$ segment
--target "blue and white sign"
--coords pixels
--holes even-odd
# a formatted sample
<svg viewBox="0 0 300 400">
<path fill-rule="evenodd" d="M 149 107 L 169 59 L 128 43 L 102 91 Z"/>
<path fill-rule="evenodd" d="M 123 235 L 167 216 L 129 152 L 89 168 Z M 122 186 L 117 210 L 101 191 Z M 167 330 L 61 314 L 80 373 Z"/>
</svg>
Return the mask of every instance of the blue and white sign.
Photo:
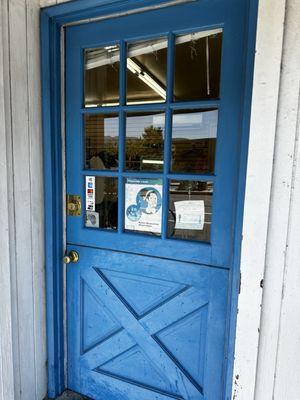
<svg viewBox="0 0 300 400">
<path fill-rule="evenodd" d="M 162 179 L 127 179 L 125 186 L 125 230 L 139 231 L 155 233 L 161 233 L 162 207 Z"/>
</svg>

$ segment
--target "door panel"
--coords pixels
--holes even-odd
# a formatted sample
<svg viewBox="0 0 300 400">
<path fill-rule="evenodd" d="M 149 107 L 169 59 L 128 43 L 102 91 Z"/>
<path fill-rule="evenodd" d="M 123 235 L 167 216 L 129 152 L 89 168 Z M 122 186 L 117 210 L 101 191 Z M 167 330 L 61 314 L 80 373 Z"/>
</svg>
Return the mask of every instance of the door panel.
<svg viewBox="0 0 300 400">
<path fill-rule="evenodd" d="M 67 251 L 76 250 L 79 255 L 79 262 L 68 267 L 67 278 L 68 357 L 68 388 L 98 400 L 148 400 L 152 399 L 213 400 L 224 399 L 224 378 L 226 374 L 228 319 L 231 288 L 235 215 L 240 147 L 248 1 L 232 0 L 197 0 L 189 3 L 66 28 L 66 179 L 67 193 L 81 199 L 81 212 L 76 216 L 71 203 L 67 218 Z"/>
<path fill-rule="evenodd" d="M 170 399 L 199 399 L 204 398 L 219 399 L 222 388 L 223 355 L 226 318 L 228 282 L 228 271 L 202 266 L 138 255 L 72 246 L 80 255 L 80 262 L 68 269 L 68 311 L 70 328 L 68 341 L 74 345 L 69 353 L 69 388 L 97 399 Z"/>
</svg>

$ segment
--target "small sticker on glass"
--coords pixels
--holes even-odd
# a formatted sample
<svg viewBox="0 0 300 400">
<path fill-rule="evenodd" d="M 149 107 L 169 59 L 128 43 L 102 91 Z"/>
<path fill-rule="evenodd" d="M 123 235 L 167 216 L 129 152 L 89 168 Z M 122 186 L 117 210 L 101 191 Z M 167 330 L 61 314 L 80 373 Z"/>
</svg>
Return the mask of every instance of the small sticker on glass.
<svg viewBox="0 0 300 400">
<path fill-rule="evenodd" d="M 86 222 L 85 226 L 87 227 L 94 228 L 99 228 L 99 214 L 98 212 L 90 211 L 86 211 Z"/>
<path fill-rule="evenodd" d="M 86 211 L 95 211 L 95 176 L 86 176 Z"/>
</svg>

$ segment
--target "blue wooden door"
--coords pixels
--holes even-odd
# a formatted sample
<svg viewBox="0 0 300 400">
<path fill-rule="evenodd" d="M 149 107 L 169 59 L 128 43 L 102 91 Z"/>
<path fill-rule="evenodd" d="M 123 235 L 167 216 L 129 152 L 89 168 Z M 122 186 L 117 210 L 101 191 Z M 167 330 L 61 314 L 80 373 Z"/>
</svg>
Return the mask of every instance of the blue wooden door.
<svg viewBox="0 0 300 400">
<path fill-rule="evenodd" d="M 68 387 L 93 399 L 101 400 L 208 399 L 225 399 L 225 382 L 228 354 L 227 343 L 233 256 L 233 246 L 241 129 L 245 41 L 247 22 L 247 2 L 236 0 L 202 0 L 99 20 L 66 28 L 66 178 L 68 195 L 81 196 L 81 215 L 72 215 L 74 210 L 70 209 L 67 216 L 67 251 L 76 250 L 80 261 L 67 267 Z"/>
</svg>

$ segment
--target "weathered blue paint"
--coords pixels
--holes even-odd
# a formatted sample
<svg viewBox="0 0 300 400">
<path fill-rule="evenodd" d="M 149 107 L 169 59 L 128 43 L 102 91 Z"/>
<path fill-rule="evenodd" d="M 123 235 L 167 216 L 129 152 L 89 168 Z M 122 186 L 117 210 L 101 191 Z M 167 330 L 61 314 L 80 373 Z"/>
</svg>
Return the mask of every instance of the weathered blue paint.
<svg viewBox="0 0 300 400">
<path fill-rule="evenodd" d="M 62 203 L 62 169 L 61 162 L 60 121 L 60 28 L 63 24 L 85 18 L 108 14 L 151 4 L 162 4 L 166 1 L 155 1 L 81 0 L 49 8 L 42 12 L 42 61 L 43 83 L 43 114 L 45 174 L 46 242 L 47 302 L 48 348 L 49 372 L 49 397 L 53 398 L 64 389 L 63 361 L 64 357 L 63 338 L 63 292 L 61 258 L 63 251 Z M 233 135 L 228 142 L 224 139 L 222 145 L 233 146 L 235 153 L 240 150 L 241 157 L 230 161 L 228 168 L 235 170 L 235 177 L 231 177 L 233 207 L 227 220 L 231 220 L 230 231 L 223 235 L 224 242 L 215 247 L 214 254 L 210 245 L 203 245 L 201 255 L 187 243 L 185 250 L 192 254 L 191 259 L 176 252 L 173 256 L 172 247 L 166 247 L 166 253 L 157 253 L 161 257 L 177 258 L 176 269 L 180 270 L 197 267 L 202 271 L 209 271 L 223 281 L 224 289 L 229 278 L 228 303 L 227 320 L 226 333 L 226 353 L 223 359 L 224 367 L 222 397 L 230 399 L 237 302 L 242 218 L 248 139 L 255 29 L 257 2 L 253 1 L 250 7 L 249 26 L 245 7 L 244 24 L 240 38 L 233 38 L 238 45 L 238 52 L 241 57 L 242 66 L 233 66 L 233 72 L 242 67 L 246 73 L 238 84 L 235 79 L 237 75 L 231 74 L 231 79 L 223 83 L 222 92 L 234 97 L 240 96 L 239 110 L 241 117 L 235 127 L 240 132 L 240 142 L 234 143 Z M 229 43 L 231 26 L 223 21 L 229 17 L 237 21 L 242 15 L 238 12 L 240 1 L 226 1 L 218 0 L 215 4 L 222 8 L 222 3 L 226 3 L 223 8 L 224 14 L 220 13 L 218 25 L 224 24 L 224 33 Z M 81 263 L 86 259 L 86 266 L 96 266 L 98 270 L 86 268 L 97 273 L 103 285 L 107 283 L 101 274 L 102 264 L 98 254 L 107 257 L 108 249 L 94 254 L 94 250 L 86 250 L 80 247 Z M 90 373 L 85 385 L 93 397 L 97 397 L 94 390 L 99 383 L 95 377 L 99 373 Z M 120 398 L 124 399 L 128 384 L 127 377 L 120 386 Z M 238 110 L 217 103 L 225 116 Z M 220 170 L 225 160 L 226 154 L 218 154 L 219 164 L 216 176 L 220 176 Z M 101 241 L 101 247 L 109 249 L 112 240 L 116 241 L 114 236 Z M 81 244 L 98 245 L 85 235 Z M 199 266 L 195 263 L 224 266 L 224 269 Z M 220 206 L 217 210 L 219 220 L 226 221 Z M 136 394 L 130 393 L 131 400 L 144 390 L 136 386 Z M 150 260 L 155 267 L 162 262 L 159 258 Z M 152 398 L 169 398 L 167 394 L 160 393 Z M 143 259 L 149 260 L 149 252 L 145 247 Z M 229 62 L 227 68 L 223 67 L 222 75 L 229 73 Z M 112 377 L 101 372 L 109 384 Z M 222 321 L 224 309 L 220 307 L 218 312 Z M 230 93 L 232 83 L 236 83 L 234 93 Z M 107 300 L 105 295 L 101 301 L 113 301 L 111 297 Z M 69 302 L 69 310 L 77 305 Z M 209 27 L 210 15 L 204 26 Z M 222 232 L 216 232 L 216 236 L 222 238 Z M 206 7 L 213 2 L 203 1 Z M 115 294 L 113 284 L 108 287 Z M 134 251 L 133 247 L 128 246 L 127 251 Z M 119 258 L 127 256 L 117 252 Z M 111 394 L 108 384 L 107 398 Z M 223 58 L 228 60 L 228 54 L 223 54 Z M 70 280 L 74 270 L 69 270 Z M 126 242 L 124 246 L 116 250 L 125 250 Z M 198 26 L 201 26 L 201 19 L 199 15 Z M 133 316 L 133 307 L 128 309 Z M 89 263 L 85 255 L 90 254 Z M 217 283 L 211 290 L 219 288 Z M 109 251 L 110 257 L 116 252 Z M 211 297 L 208 301 L 217 301 Z M 244 103 L 240 100 L 244 95 Z M 162 9 L 159 14 L 165 14 Z M 170 369 L 176 370 L 176 365 Z M 204 101 L 201 106 L 206 107 Z M 111 268 L 116 268 L 115 263 Z"/>
<path fill-rule="evenodd" d="M 246 186 L 246 178 L 248 151 L 252 94 L 253 79 L 255 52 L 258 5 L 259 0 L 252 0 L 249 4 L 249 15 L 247 25 L 247 43 L 245 47 L 246 66 L 245 71 L 245 83 L 243 101 L 242 128 L 242 133 L 240 141 L 239 173 L 238 184 L 238 194 L 235 221 L 235 230 L 233 254 L 234 254 L 232 268 L 230 272 L 230 280 L 231 284 L 229 293 L 230 305 L 228 309 L 227 328 L 227 335 L 228 339 L 226 344 L 228 357 L 227 364 L 227 371 L 225 379 L 226 385 L 225 400 L 230 400 L 232 392 L 235 341 L 239 290 L 241 281 L 240 271 L 241 249 L 243 220 L 244 206 L 244 198 Z"/>
<path fill-rule="evenodd" d="M 41 20 L 42 32 L 42 89 L 43 125 L 44 139 L 43 143 L 44 151 L 44 185 L 45 207 L 45 255 L 46 277 L 47 307 L 47 341 L 48 363 L 48 393 L 50 398 L 54 398 L 65 389 L 64 368 L 64 333 L 63 304 L 64 300 L 63 293 L 63 270 L 61 262 L 64 251 L 63 245 L 62 192 L 62 179 L 60 121 L 60 37 L 59 27 L 44 13 Z"/>
<path fill-rule="evenodd" d="M 224 345 L 226 322 L 228 279 L 228 270 L 158 258 L 71 245 L 67 248 L 76 250 L 80 255 L 79 263 L 68 268 L 68 336 L 69 350 L 68 354 L 69 388 L 96 399 L 114 400 L 120 398 L 128 400 L 151 399 L 219 399 L 223 389 L 222 368 L 224 361 Z"/>
<path fill-rule="evenodd" d="M 228 11 L 228 3 L 205 1 L 147 12 L 147 19 L 143 20 L 142 13 L 115 19 L 105 20 L 80 26 L 68 27 L 66 32 L 67 80 L 67 100 L 66 107 L 67 115 L 73 115 L 67 122 L 67 130 L 71 134 L 67 136 L 68 164 L 74 166 L 68 174 L 68 192 L 80 194 L 84 198 L 84 186 L 78 177 L 82 176 L 82 168 L 84 164 L 82 146 L 83 131 L 82 121 L 83 81 L 75 77 L 83 77 L 83 64 L 82 49 L 116 43 L 123 39 L 137 40 L 165 35 L 171 30 L 177 33 L 181 33 L 197 29 L 207 29 L 224 26 L 221 90 L 222 100 L 219 104 L 219 122 L 216 160 L 214 184 L 213 219 L 211 238 L 211 245 L 188 242 L 168 240 L 158 241 L 154 238 L 145 239 L 143 235 L 124 234 L 116 241 L 114 232 L 93 231 L 85 229 L 80 219 L 70 219 L 67 228 L 68 242 L 96 247 L 101 242 L 101 247 L 135 252 L 138 247 L 140 253 L 151 255 L 155 246 L 157 256 L 176 258 L 180 260 L 229 267 L 232 262 L 233 219 L 235 210 L 239 144 L 241 103 L 241 96 L 243 88 L 243 57 L 246 20 L 246 4 L 233 2 L 236 12 Z M 167 145 L 170 138 L 170 111 L 167 117 L 165 137 Z M 199 101 L 196 105 L 204 108 L 207 103 Z M 195 178 L 206 180 L 210 177 L 199 175 Z M 145 105 L 135 110 L 146 110 L 151 109 Z M 118 177 L 124 176 L 123 171 L 119 171 Z M 165 169 L 169 165 L 167 156 Z M 166 203 L 168 196 L 163 196 Z M 234 64 L 233 59 L 240 60 Z M 151 173 L 144 176 L 152 177 Z M 123 197 L 121 199 L 121 211 Z M 146 22 L 151 20 L 151 24 Z"/>
<path fill-rule="evenodd" d="M 179 381 L 184 381 L 184 388 L 174 391 L 172 378 L 169 387 L 161 387 L 164 375 L 155 375 L 155 368 L 160 367 L 155 360 L 156 349 L 147 353 L 147 346 L 136 338 L 129 348 L 123 346 L 104 362 L 91 366 L 88 362 L 90 355 L 100 359 L 104 347 L 113 348 L 120 329 L 127 331 L 126 324 L 118 313 L 117 303 L 107 295 L 109 287 L 125 306 L 124 313 L 131 312 L 137 319 L 141 318 L 136 310 L 149 282 L 150 272 L 147 268 L 151 261 L 151 270 L 162 265 L 162 259 L 177 260 L 173 265 L 174 272 L 180 271 L 176 280 L 170 276 L 168 284 L 178 286 L 191 272 L 192 265 L 207 264 L 213 271 L 218 266 L 231 271 L 232 263 L 233 233 L 237 186 L 242 103 L 241 98 L 244 86 L 244 39 L 246 32 L 247 9 L 245 4 L 232 2 L 236 12 L 228 12 L 228 3 L 211 1 L 183 5 L 169 9 L 149 11 L 145 14 L 135 15 L 67 28 L 66 35 L 66 59 L 67 67 L 66 90 L 66 104 L 67 192 L 79 194 L 84 198 L 85 189 L 84 176 L 95 172 L 83 171 L 84 161 L 83 141 L 84 136 L 82 120 L 86 110 L 82 109 L 84 64 L 83 49 L 119 43 L 124 50 L 124 39 L 134 41 L 168 34 L 174 44 L 174 34 L 199 29 L 209 29 L 215 27 L 224 27 L 221 81 L 221 99 L 218 103 L 219 115 L 216 164 L 214 175 L 173 175 L 169 173 L 172 106 L 172 84 L 168 88 L 167 99 L 165 107 L 166 115 L 164 174 L 143 174 L 144 177 L 163 177 L 164 185 L 163 208 L 168 211 L 168 178 L 173 178 L 214 180 L 213 220 L 210 244 L 178 241 L 166 238 L 166 211 L 163 215 L 164 224 L 161 239 L 140 234 L 125 233 L 122 228 L 124 204 L 123 187 L 121 183 L 126 176 L 141 177 L 140 173 L 125 173 L 120 162 L 118 172 L 97 172 L 99 176 L 114 176 L 119 178 L 119 232 L 86 229 L 82 218 L 69 217 L 67 223 L 67 240 L 69 244 L 80 245 L 83 252 L 87 251 L 86 246 L 110 250 L 106 257 L 105 269 L 119 266 L 118 259 L 122 259 L 122 252 L 139 254 L 139 261 L 123 260 L 127 269 L 133 263 L 130 273 L 121 275 L 113 281 L 102 273 L 102 262 L 96 267 L 100 278 L 98 287 L 95 271 L 87 273 L 95 266 L 92 259 L 81 268 L 71 269 L 73 278 L 68 284 L 68 303 L 78 301 L 76 312 L 71 309 L 68 315 L 69 326 L 69 346 L 75 350 L 69 353 L 69 384 L 71 389 L 100 398 L 104 396 L 104 387 L 111 386 L 109 397 L 113 399 L 120 388 L 118 379 L 123 382 L 122 396 L 132 399 L 138 385 L 163 396 L 180 396 L 185 399 L 208 398 L 219 398 L 223 392 L 222 384 L 226 367 L 225 340 L 224 335 L 227 301 L 228 286 L 223 282 L 226 295 L 222 298 L 223 309 L 216 308 L 211 317 L 203 323 L 200 336 L 187 345 L 178 331 L 182 317 L 180 307 L 171 324 L 164 326 L 171 338 L 165 345 L 166 351 L 160 343 L 159 358 L 169 353 L 177 367 L 184 372 Z M 189 365 L 187 359 L 177 358 L 169 348 L 184 349 L 186 356 L 191 358 L 197 342 L 201 343 L 201 335 L 209 336 L 211 320 L 220 322 L 215 332 L 213 349 L 208 340 L 201 351 L 206 354 L 206 362 L 219 367 L 211 368 L 198 365 L 197 369 L 205 368 L 203 385 L 199 376 L 193 376 L 193 365 Z M 121 106 L 113 109 L 123 117 L 121 121 L 119 154 L 124 155 L 125 57 L 121 62 L 120 88 Z M 159 304 L 165 301 L 160 290 L 163 281 L 158 281 L 157 285 L 152 281 L 152 295 Z M 78 340 L 88 334 L 96 338 L 94 344 L 80 350 Z M 127 106 L 125 110 L 158 110 L 160 106 Z M 177 376 L 179 372 L 173 370 L 172 364 L 166 362 L 163 366 L 166 375 Z M 106 315 L 98 321 L 100 308 L 106 307 L 111 318 Z M 168 62 L 169 84 L 173 78 L 173 62 Z M 212 280 L 207 289 L 216 296 L 215 285 L 216 280 Z M 81 285 L 94 294 L 86 301 Z M 139 352 L 146 352 L 148 358 L 131 354 L 132 348 Z M 198 101 L 193 107 L 205 108 L 207 102 Z M 131 336 L 139 333 L 139 325 L 127 333 Z M 126 300 L 139 294 L 132 307 Z M 169 61 L 174 60 L 173 47 L 169 46 Z M 91 379 L 91 371 L 94 378 L 92 389 L 85 384 Z M 97 326 L 103 326 L 104 335 L 97 335 Z M 111 331 L 110 326 L 115 318 L 120 322 Z M 102 292 L 103 279 L 108 281 L 106 291 Z M 138 283 L 136 288 L 128 284 L 134 278 Z M 181 290 L 172 294 L 176 299 L 181 295 Z M 165 314 L 160 314 L 160 324 L 164 323 Z M 124 375 L 124 370 L 129 371 L 139 365 L 138 369 Z M 92 304 L 91 298 L 97 298 L 97 306 Z M 146 371 L 143 375 L 141 366 L 147 364 Z M 176 106 L 186 109 L 185 103 Z M 122 294 L 115 286 L 122 286 Z M 216 273 L 223 274 L 224 270 L 218 269 Z M 207 308 L 211 310 L 212 298 Z M 136 271 L 144 267 L 144 273 Z M 119 340 L 128 340 L 126 335 Z M 99 108 L 98 113 L 107 111 Z M 188 323 L 194 323 L 192 316 Z M 148 365 L 152 359 L 155 365 Z M 217 352 L 217 348 L 222 349 L 221 353 Z"/>
</svg>

